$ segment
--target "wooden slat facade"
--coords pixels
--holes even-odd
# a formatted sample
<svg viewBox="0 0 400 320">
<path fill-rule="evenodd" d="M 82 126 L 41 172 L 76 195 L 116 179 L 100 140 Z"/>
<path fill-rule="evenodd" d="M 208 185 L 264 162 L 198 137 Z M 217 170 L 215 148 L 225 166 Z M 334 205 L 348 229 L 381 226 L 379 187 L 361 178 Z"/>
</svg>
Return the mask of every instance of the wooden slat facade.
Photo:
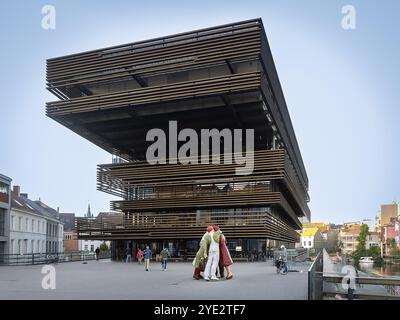
<svg viewBox="0 0 400 320">
<path fill-rule="evenodd" d="M 47 60 L 46 74 L 47 88 L 61 100 L 46 103 L 46 115 L 107 151 L 124 159 L 127 163 L 98 165 L 97 189 L 124 199 L 111 202 L 111 209 L 123 212 L 125 216 L 101 221 L 86 219 L 77 219 L 79 237 L 89 239 L 197 239 L 203 232 L 206 224 L 219 224 L 228 237 L 240 238 L 269 239 L 291 242 L 298 240 L 296 229 L 302 228 L 298 217 L 311 217 L 308 205 L 308 180 L 261 19 L 256 19 L 85 52 Z M 150 165 L 144 157 L 149 143 L 145 141 L 146 132 L 153 128 L 167 129 L 170 120 L 178 121 L 180 128 L 191 128 L 197 131 L 214 128 L 218 129 L 253 128 L 255 133 L 254 171 L 249 176 L 235 175 L 236 164 L 178 164 Z"/>
<path fill-rule="evenodd" d="M 184 165 L 180 164 L 151 165 L 144 161 L 120 164 L 102 165 L 99 166 L 97 175 L 98 185 L 98 190 L 109 193 L 116 196 L 127 198 L 130 196 L 135 188 L 153 188 L 155 193 L 161 188 L 170 187 L 171 191 L 170 197 L 173 198 L 177 196 L 176 191 L 172 191 L 174 186 L 198 186 L 202 184 L 224 184 L 231 187 L 238 183 L 248 183 L 260 181 L 275 181 L 284 184 L 286 188 L 290 191 L 294 199 L 293 207 L 297 208 L 297 216 L 310 215 L 306 201 L 308 197 L 307 191 L 303 189 L 300 183 L 296 180 L 294 171 L 291 168 L 285 150 L 282 149 L 278 150 L 259 150 L 254 153 L 254 169 L 251 175 L 241 176 L 235 174 L 237 164 L 223 164 L 223 158 L 221 158 L 221 164 L 201 164 L 198 158 L 199 164 Z M 194 191 L 186 187 L 186 191 L 180 193 L 187 197 Z M 117 202 L 112 208 L 118 208 Z M 234 158 L 231 154 L 229 158 Z M 227 207 L 231 204 L 226 203 Z M 222 194 L 221 190 L 218 194 Z"/>
<path fill-rule="evenodd" d="M 204 226 L 214 224 L 218 225 L 224 230 L 224 234 L 230 238 L 253 238 L 258 239 L 265 238 L 265 234 L 268 234 L 270 239 L 292 242 L 298 241 L 298 233 L 293 230 L 293 228 L 271 214 L 265 211 L 248 211 L 229 213 L 231 214 L 210 212 L 192 213 L 188 212 L 182 213 L 156 214 L 152 213 L 138 214 L 128 217 L 124 216 L 118 217 L 98 219 L 93 219 L 77 218 L 77 227 L 80 231 L 81 235 L 88 239 L 95 239 L 99 237 L 103 239 L 161 239 L 199 239 L 204 232 Z"/>
<path fill-rule="evenodd" d="M 133 107 L 133 106 L 172 101 L 180 99 L 195 98 L 205 96 L 218 95 L 244 91 L 252 91 L 260 89 L 261 75 L 258 71 L 254 73 L 248 73 L 211 78 L 212 79 L 200 79 L 195 81 L 181 82 L 177 84 L 170 84 L 161 86 L 141 88 L 122 92 L 77 98 L 55 102 L 47 103 L 47 115 L 54 117 L 79 113 L 96 112 L 102 110 Z"/>
</svg>

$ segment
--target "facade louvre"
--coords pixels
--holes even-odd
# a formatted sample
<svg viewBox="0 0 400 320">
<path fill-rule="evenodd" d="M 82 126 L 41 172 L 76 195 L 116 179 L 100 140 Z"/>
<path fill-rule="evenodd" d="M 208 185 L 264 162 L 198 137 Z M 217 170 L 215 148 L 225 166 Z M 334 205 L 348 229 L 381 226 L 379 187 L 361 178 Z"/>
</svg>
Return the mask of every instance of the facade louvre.
<svg viewBox="0 0 400 320">
<path fill-rule="evenodd" d="M 153 242 L 155 246 L 168 242 L 182 251 L 192 252 L 188 243 L 200 238 L 208 224 L 218 224 L 233 244 L 242 245 L 248 239 L 257 239 L 267 246 L 266 239 L 290 244 L 298 241 L 302 218 L 310 219 L 307 176 L 261 19 L 251 20 L 61 57 L 47 60 L 47 88 L 61 100 L 47 103 L 46 115 L 123 160 L 116 163 L 99 165 L 97 175 L 97 189 L 123 199 L 111 202 L 111 209 L 125 214 L 98 218 L 76 218 L 78 238 L 114 240 L 114 249 L 118 246 L 126 247 L 126 241 L 131 242 L 129 246 Z M 202 129 L 254 129 L 255 137 L 254 170 L 251 175 L 243 176 L 235 175 L 236 164 L 180 164 L 150 165 L 146 160 L 146 150 L 152 142 L 145 141 L 149 129 L 158 128 L 168 132 L 169 121 L 177 121 L 178 129 L 191 128 L 198 132 Z"/>
</svg>

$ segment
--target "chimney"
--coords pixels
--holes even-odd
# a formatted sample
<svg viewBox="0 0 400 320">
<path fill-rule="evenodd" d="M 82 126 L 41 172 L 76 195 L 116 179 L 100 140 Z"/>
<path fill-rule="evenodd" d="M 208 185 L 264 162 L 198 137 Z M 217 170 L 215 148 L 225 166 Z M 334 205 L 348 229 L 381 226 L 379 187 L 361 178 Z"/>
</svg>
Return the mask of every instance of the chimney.
<svg viewBox="0 0 400 320">
<path fill-rule="evenodd" d="M 13 191 L 16 195 L 18 198 L 20 195 L 20 186 L 16 185 L 13 186 Z"/>
<path fill-rule="evenodd" d="M 26 193 L 21 193 L 20 196 L 26 199 L 28 199 L 28 194 Z"/>
</svg>

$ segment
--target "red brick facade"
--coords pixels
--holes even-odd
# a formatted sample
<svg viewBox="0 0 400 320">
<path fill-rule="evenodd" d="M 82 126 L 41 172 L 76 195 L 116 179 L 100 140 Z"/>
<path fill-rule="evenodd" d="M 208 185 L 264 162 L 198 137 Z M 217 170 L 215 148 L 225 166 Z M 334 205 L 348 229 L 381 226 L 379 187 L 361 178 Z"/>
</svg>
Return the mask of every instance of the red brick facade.
<svg viewBox="0 0 400 320">
<path fill-rule="evenodd" d="M 7 203 L 9 203 L 9 195 L 6 193 L 4 193 L 0 192 L 0 202 Z"/>
<path fill-rule="evenodd" d="M 79 251 L 79 243 L 77 237 L 77 233 L 75 232 L 66 232 L 68 231 L 64 232 L 64 252 L 74 252 Z"/>
</svg>

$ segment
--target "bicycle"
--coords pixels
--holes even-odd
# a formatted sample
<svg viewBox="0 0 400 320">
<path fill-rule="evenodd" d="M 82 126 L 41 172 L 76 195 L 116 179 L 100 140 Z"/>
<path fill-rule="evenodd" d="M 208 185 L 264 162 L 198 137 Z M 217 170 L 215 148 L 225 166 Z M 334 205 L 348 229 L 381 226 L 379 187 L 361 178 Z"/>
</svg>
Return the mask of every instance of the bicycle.
<svg viewBox="0 0 400 320">
<path fill-rule="evenodd" d="M 281 256 L 280 256 L 278 260 L 277 259 L 275 263 L 277 275 L 278 274 L 286 275 L 288 273 L 288 269 L 287 264 Z"/>
</svg>

